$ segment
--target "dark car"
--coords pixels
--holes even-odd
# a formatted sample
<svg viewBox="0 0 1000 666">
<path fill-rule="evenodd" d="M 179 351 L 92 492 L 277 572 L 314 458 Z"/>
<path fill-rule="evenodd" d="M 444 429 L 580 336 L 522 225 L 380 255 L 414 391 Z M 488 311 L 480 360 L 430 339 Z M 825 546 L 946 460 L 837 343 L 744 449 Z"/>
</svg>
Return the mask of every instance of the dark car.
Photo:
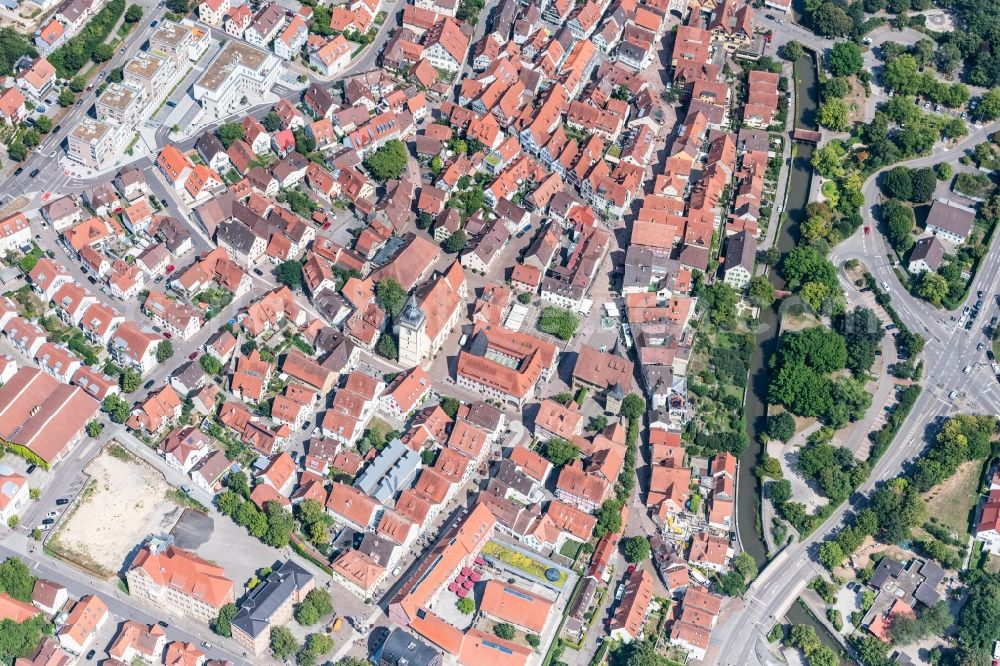
<svg viewBox="0 0 1000 666">
<path fill-rule="evenodd" d="M 166 622 L 162 620 L 161 620 L 157 622 L 158 625 L 164 628 L 168 628 L 169 626 L 170 625 Z"/>
<path fill-rule="evenodd" d="M 42 521 L 43 526 L 44 525 L 49 525 L 54 524 L 55 520 L 51 518 L 47 518 Z"/>
<path fill-rule="evenodd" d="M 765 17 L 766 19 L 771 20 L 775 20 L 775 15 L 771 14 L 766 14 Z"/>
<path fill-rule="evenodd" d="M 92 649 L 86 655 L 86 660 L 93 660 L 94 656 L 96 655 L 96 651 Z"/>
<path fill-rule="evenodd" d="M 21 167 L 19 167 L 15 170 L 14 175 L 15 176 L 19 176 L 25 170 Z"/>
<path fill-rule="evenodd" d="M 189 360 L 194 360 L 197 356 L 197 352 L 193 352 L 188 355 Z"/>
<path fill-rule="evenodd" d="M 167 207 L 168 205 L 168 203 L 166 199 L 165 198 L 161 198 L 160 202 L 163 207 Z"/>
<path fill-rule="evenodd" d="M 144 385 L 144 389 L 148 389 L 152 387 L 155 383 L 155 380 L 150 380 L 145 384 Z"/>
<path fill-rule="evenodd" d="M 254 268 L 253 271 L 256 275 L 261 276 L 265 275 L 264 274 L 263 271 L 259 268 Z"/>
<path fill-rule="evenodd" d="M 57 125 L 53 128 L 52 132 L 54 133 L 58 133 L 61 129 L 61 125 Z"/>
<path fill-rule="evenodd" d="M 66 505 L 68 504 L 70 500 L 65 498 L 60 498 L 55 501 L 56 506 L 61 506 Z"/>
<path fill-rule="evenodd" d="M 33 169 L 29 174 L 29 177 L 34 178 L 40 173 L 40 170 L 36 168 L 37 169 Z"/>
<path fill-rule="evenodd" d="M 37 469 L 37 465 L 36 464 L 32 464 L 27 467 L 26 472 L 27 474 L 31 474 Z"/>
<path fill-rule="evenodd" d="M 96 278 L 95 278 L 92 276 L 88 276 L 88 281 L 92 284 L 96 284 L 97 282 Z"/>
</svg>

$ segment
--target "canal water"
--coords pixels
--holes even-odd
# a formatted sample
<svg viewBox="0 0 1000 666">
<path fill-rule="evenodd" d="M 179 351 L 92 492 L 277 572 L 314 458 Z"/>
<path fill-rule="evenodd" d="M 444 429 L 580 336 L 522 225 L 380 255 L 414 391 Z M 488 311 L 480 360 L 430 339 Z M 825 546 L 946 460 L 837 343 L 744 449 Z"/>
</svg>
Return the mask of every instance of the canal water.
<svg viewBox="0 0 1000 666">
<path fill-rule="evenodd" d="M 751 361 L 749 387 L 745 409 L 750 443 L 740 462 L 741 471 L 737 491 L 738 512 L 737 517 L 741 546 L 761 566 L 765 566 L 769 555 L 760 530 L 769 527 L 761 524 L 758 499 L 759 483 L 751 471 L 757 462 L 762 449 L 757 436 L 765 428 L 767 405 L 767 390 L 769 382 L 768 360 L 776 350 L 779 332 L 779 314 L 776 306 L 762 312 L 755 353 Z M 787 218 L 779 230 L 776 245 L 783 256 L 796 246 L 799 239 L 799 226 L 805 215 L 813 173 L 811 165 L 813 146 L 799 143 L 794 145 L 795 153 L 792 162 L 785 203 Z M 813 130 L 817 129 L 816 116 L 819 103 L 819 89 L 814 54 L 808 52 L 794 64 L 795 90 L 794 127 Z M 841 647 L 836 638 L 799 603 L 794 603 L 785 615 L 789 624 L 804 624 L 813 626 L 820 640 L 840 654 Z M 782 290 L 785 286 L 784 280 L 773 269 L 769 276 L 776 289 Z M 842 664 L 852 663 L 841 659 Z"/>
<path fill-rule="evenodd" d="M 737 524 L 742 548 L 763 567 L 769 555 L 758 528 L 767 526 L 759 525 L 758 482 L 752 471 L 758 460 L 762 448 L 758 440 L 758 433 L 764 430 L 767 406 L 766 399 L 769 380 L 767 361 L 776 348 L 778 337 L 778 312 L 776 306 L 761 312 L 759 331 L 754 355 L 751 360 L 750 375 L 745 410 L 748 427 L 749 445 L 740 460 L 740 472 L 737 493 Z M 776 245 L 783 256 L 796 246 L 799 235 L 799 225 L 804 215 L 812 178 L 812 145 L 796 144 L 789 177 L 785 205 L 787 219 L 779 230 Z M 818 104 L 818 83 L 812 55 L 808 53 L 794 64 L 795 86 L 795 102 L 794 127 L 816 130 L 815 117 Z M 784 289 L 784 281 L 773 269 L 768 276 L 777 289 Z"/>
</svg>

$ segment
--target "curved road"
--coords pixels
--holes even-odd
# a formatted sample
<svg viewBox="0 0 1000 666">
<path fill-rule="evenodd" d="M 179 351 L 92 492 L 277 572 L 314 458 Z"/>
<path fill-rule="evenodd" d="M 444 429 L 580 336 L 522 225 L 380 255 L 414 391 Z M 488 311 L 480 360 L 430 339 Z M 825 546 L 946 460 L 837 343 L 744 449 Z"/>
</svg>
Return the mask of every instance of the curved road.
<svg viewBox="0 0 1000 666">
<path fill-rule="evenodd" d="M 907 326 L 928 338 L 924 353 L 924 389 L 889 449 L 875 465 L 868 479 L 851 498 L 861 498 L 881 482 L 896 477 L 925 447 L 927 427 L 959 408 L 964 412 L 1000 413 L 1000 389 L 982 353 L 975 350 L 980 342 L 987 342 L 980 329 L 968 332 L 950 322 L 948 313 L 910 295 L 902 286 L 886 257 L 887 247 L 873 220 L 872 211 L 878 196 L 876 181 L 884 169 L 868 179 L 863 186 L 865 223 L 875 231 L 867 236 L 860 230 L 836 247 L 829 258 L 837 265 L 852 257 L 864 261 L 878 281 L 889 283 L 892 294 L 893 305 Z M 712 643 L 719 647 L 717 663 L 732 666 L 767 662 L 760 658 L 760 641 L 801 593 L 808 581 L 823 569 L 813 560 L 817 546 L 840 526 L 849 512 L 860 507 L 861 501 L 844 503 L 810 536 L 785 548 L 761 573 L 745 594 L 743 607 L 735 610 L 728 621 L 716 630 Z M 975 130 L 952 148 L 892 165 L 915 168 L 954 161 L 1000 127 L 1000 121 Z M 970 295 L 981 289 L 990 300 L 1000 286 L 1000 242 L 994 242 L 982 262 L 970 288 Z M 954 403 L 948 396 L 953 389 L 960 395 Z M 988 320 L 989 307 L 984 306 L 983 317 Z M 968 375 L 962 368 L 973 365 Z"/>
</svg>

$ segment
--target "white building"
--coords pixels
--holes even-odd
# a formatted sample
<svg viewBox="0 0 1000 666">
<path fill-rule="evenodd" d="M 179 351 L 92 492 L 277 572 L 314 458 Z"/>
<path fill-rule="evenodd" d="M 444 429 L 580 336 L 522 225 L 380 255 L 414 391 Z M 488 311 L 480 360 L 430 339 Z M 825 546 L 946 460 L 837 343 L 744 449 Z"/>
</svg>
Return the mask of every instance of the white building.
<svg viewBox="0 0 1000 666">
<path fill-rule="evenodd" d="M 192 93 L 207 115 L 216 118 L 224 116 L 245 105 L 241 102 L 243 97 L 255 96 L 259 97 L 267 93 L 276 82 L 281 72 L 281 60 L 274 55 L 245 43 L 234 40 L 229 40 L 193 86 Z"/>
</svg>

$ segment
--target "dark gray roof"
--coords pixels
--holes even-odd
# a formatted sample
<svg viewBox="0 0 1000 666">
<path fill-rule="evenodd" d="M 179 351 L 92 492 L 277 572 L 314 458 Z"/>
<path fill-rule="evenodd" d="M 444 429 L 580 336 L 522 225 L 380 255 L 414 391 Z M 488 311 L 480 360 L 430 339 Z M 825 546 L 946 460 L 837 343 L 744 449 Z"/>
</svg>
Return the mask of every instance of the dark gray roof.
<svg viewBox="0 0 1000 666">
<path fill-rule="evenodd" d="M 738 266 L 741 266 L 752 274 L 755 260 L 756 250 L 756 242 L 752 235 L 745 230 L 729 237 L 726 252 L 726 256 L 724 268 L 726 272 Z"/>
<path fill-rule="evenodd" d="M 393 551 L 397 545 L 382 536 L 366 532 L 358 549 L 358 551 L 365 555 L 375 563 L 384 567 L 390 561 Z"/>
<path fill-rule="evenodd" d="M 510 488 L 525 496 L 529 496 L 534 488 L 534 482 L 527 475 L 520 471 L 515 463 L 508 459 L 502 459 L 495 478 Z"/>
<path fill-rule="evenodd" d="M 381 648 L 381 654 L 379 660 L 379 666 L 437 666 L 441 663 L 441 655 L 428 644 L 397 627 L 389 635 Z"/>
<path fill-rule="evenodd" d="M 313 575 L 294 561 L 286 560 L 268 576 L 266 580 L 255 588 L 243 604 L 231 623 L 250 636 L 256 637 L 270 625 L 271 618 L 298 590 L 302 589 L 313 580 Z"/>
<path fill-rule="evenodd" d="M 477 401 L 470 405 L 467 413 L 459 417 L 472 424 L 480 427 L 489 432 L 495 432 L 500 426 L 504 416 L 502 411 L 482 401 Z"/>
<path fill-rule="evenodd" d="M 919 260 L 923 260 L 931 270 L 936 270 L 940 265 L 944 255 L 945 250 L 943 245 L 936 236 L 930 236 L 919 239 L 914 246 L 908 262 L 912 263 Z"/>
<path fill-rule="evenodd" d="M 195 146 L 200 156 L 207 161 L 211 161 L 218 153 L 226 153 L 226 150 L 219 139 L 211 132 L 205 131 L 197 141 Z"/>
<path fill-rule="evenodd" d="M 897 577 L 903 570 L 903 564 L 885 556 L 879 563 L 872 577 L 869 582 L 869 585 L 874 588 L 879 589 L 885 584 L 888 579 Z"/>
<path fill-rule="evenodd" d="M 962 236 L 967 236 L 971 231 L 976 212 L 971 208 L 943 199 L 937 199 L 933 203 L 927 217 L 926 223 L 927 227 L 934 226 Z"/>
<path fill-rule="evenodd" d="M 216 238 L 218 242 L 223 243 L 243 253 L 248 252 L 255 242 L 257 237 L 250 228 L 239 222 L 225 222 L 219 226 L 216 232 Z"/>
</svg>

